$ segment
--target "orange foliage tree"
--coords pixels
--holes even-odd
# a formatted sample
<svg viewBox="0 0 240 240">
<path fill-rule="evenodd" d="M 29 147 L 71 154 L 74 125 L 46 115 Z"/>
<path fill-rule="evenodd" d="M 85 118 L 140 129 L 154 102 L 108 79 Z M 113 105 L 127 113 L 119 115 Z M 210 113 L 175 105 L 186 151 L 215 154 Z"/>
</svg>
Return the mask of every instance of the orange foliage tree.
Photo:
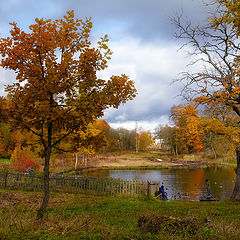
<svg viewBox="0 0 240 240">
<path fill-rule="evenodd" d="M 213 27 L 215 27 L 222 23 L 223 22 L 231 23 L 233 28 L 236 30 L 237 37 L 239 37 L 240 35 L 240 1 L 238 0 L 217 0 L 222 6 L 226 7 L 228 11 L 223 15 L 221 16 L 215 16 L 211 19 L 214 23 Z"/>
<path fill-rule="evenodd" d="M 203 137 L 203 129 L 201 128 L 200 119 L 198 115 L 198 111 L 195 105 L 193 104 L 189 104 L 185 105 L 179 104 L 181 105 L 175 106 L 173 107 L 171 111 L 171 116 L 175 123 L 176 127 L 176 138 L 177 144 L 179 147 L 179 152 L 199 152 L 203 147 L 202 139 Z"/>
<path fill-rule="evenodd" d="M 21 149 L 20 146 L 16 146 L 14 150 L 11 155 L 11 160 L 10 167 L 15 170 L 24 172 L 28 170 L 30 168 L 35 169 L 39 168 L 39 165 L 34 161 L 36 157 L 36 156 L 30 149 L 26 147 Z"/>
<path fill-rule="evenodd" d="M 30 168 L 38 169 L 40 167 L 39 163 L 36 162 L 40 160 L 39 153 L 41 156 L 41 146 L 37 144 L 36 146 L 35 142 L 37 139 L 35 135 L 30 132 L 24 131 L 17 131 L 19 130 L 13 131 L 12 129 L 12 141 L 14 141 L 14 147 L 11 153 L 10 163 L 10 167 L 18 171 L 27 171 L 29 167 Z"/>
<path fill-rule="evenodd" d="M 183 72 L 180 80 L 184 81 L 185 87 L 184 92 L 189 94 L 199 104 L 217 105 L 220 104 L 227 106 L 232 110 L 239 119 L 240 115 L 240 70 L 239 65 L 240 47 L 238 37 L 238 26 L 239 14 L 239 1 L 225 1 L 215 1 L 220 2 L 221 8 L 218 6 L 215 8 L 220 10 L 212 16 L 211 19 L 216 20 L 213 24 L 211 21 L 202 26 L 194 26 L 190 23 L 184 23 L 181 16 L 174 19 L 174 22 L 178 30 L 176 37 L 184 40 L 191 45 L 192 51 L 189 53 L 195 56 L 194 60 L 192 64 L 202 65 L 202 69 L 196 72 L 189 71 Z M 240 157 L 239 134 L 237 133 L 233 139 L 234 144 L 236 149 L 237 167 L 236 183 L 231 198 L 234 200 L 240 200 Z M 235 124 L 234 127 L 235 131 L 239 133 L 239 124 Z M 224 6 L 223 2 L 227 3 L 226 7 Z"/>
<path fill-rule="evenodd" d="M 126 75 L 116 76 L 112 76 L 109 80 L 97 79 L 97 71 L 104 70 L 107 66 L 107 62 L 110 58 L 111 52 L 107 45 L 108 39 L 106 35 L 99 40 L 96 46 L 92 45 L 90 38 L 92 23 L 90 19 L 83 20 L 75 17 L 73 11 L 68 11 L 66 15 L 59 19 L 54 20 L 50 19 L 35 19 L 35 23 L 29 26 L 29 31 L 25 32 L 18 27 L 16 23 L 11 23 L 12 28 L 10 37 L 0 39 L 1 67 L 15 71 L 17 82 L 7 87 L 9 104 L 4 110 L 7 115 L 10 122 L 19 128 L 26 129 L 36 135 L 44 150 L 44 194 L 42 203 L 37 214 L 38 219 L 42 218 L 46 209 L 49 199 L 49 164 L 52 150 L 64 139 L 80 128 L 84 129 L 87 125 L 95 119 L 103 115 L 103 112 L 106 108 L 113 107 L 117 108 L 120 104 L 132 99 L 135 97 L 136 91 L 134 84 Z"/>
</svg>

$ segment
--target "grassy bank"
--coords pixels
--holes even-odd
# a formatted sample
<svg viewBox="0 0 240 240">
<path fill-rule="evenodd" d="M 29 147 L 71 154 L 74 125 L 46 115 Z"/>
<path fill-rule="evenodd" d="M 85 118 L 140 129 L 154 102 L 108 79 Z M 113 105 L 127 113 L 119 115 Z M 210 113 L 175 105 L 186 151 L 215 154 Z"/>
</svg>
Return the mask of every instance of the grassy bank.
<svg viewBox="0 0 240 240">
<path fill-rule="evenodd" d="M 148 200 L 136 200 L 120 198 L 53 193 L 51 197 L 47 213 L 42 223 L 35 220 L 36 215 L 36 211 L 39 206 L 41 197 L 40 193 L 4 190 L 0 189 L 0 200 L 1 204 L 0 213 L 0 239 L 92 239 L 159 239 L 240 239 L 240 203 L 233 203 L 229 201 L 219 202 L 189 202 L 173 201 L 163 202 L 154 199 Z"/>
<path fill-rule="evenodd" d="M 151 170 L 173 168 L 203 168 L 214 165 L 236 167 L 236 162 L 230 161 L 225 161 L 221 158 L 213 159 L 215 158 L 209 158 L 204 155 L 200 154 L 176 155 L 171 155 L 167 152 L 159 151 L 153 152 L 137 152 L 139 153 L 131 152 L 122 152 L 103 154 L 98 155 L 93 158 L 89 160 L 89 167 L 83 169 L 84 172 L 89 172 L 99 170 L 104 170 L 108 169 L 115 170 Z M 71 174 L 77 174 L 74 170 Z"/>
</svg>

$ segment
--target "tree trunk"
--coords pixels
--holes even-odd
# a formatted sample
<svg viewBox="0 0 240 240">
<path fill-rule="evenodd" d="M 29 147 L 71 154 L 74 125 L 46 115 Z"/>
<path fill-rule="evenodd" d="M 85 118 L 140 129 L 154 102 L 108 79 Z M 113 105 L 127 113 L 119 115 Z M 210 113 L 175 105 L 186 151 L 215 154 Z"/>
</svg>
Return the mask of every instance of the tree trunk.
<svg viewBox="0 0 240 240">
<path fill-rule="evenodd" d="M 240 149 L 237 148 L 236 151 L 237 165 L 236 176 L 236 180 L 233 192 L 231 198 L 233 200 L 240 200 Z"/>
<path fill-rule="evenodd" d="M 175 151 L 172 141 L 172 139 L 170 139 L 170 142 L 171 154 L 172 152 L 175 156 Z"/>
<path fill-rule="evenodd" d="M 175 151 L 176 149 L 176 155 L 178 155 L 178 151 L 177 144 L 176 145 Z"/>
<path fill-rule="evenodd" d="M 75 165 L 75 169 L 77 169 L 78 163 L 78 151 L 76 154 Z"/>
<path fill-rule="evenodd" d="M 52 136 L 53 124 L 51 121 L 48 126 L 48 136 L 47 145 L 45 148 L 45 156 L 44 175 L 44 194 L 42 203 L 37 213 L 37 218 L 38 220 L 42 219 L 47 207 L 49 199 L 50 194 L 49 185 L 49 167 L 51 154 L 52 146 Z M 52 101 L 52 96 L 51 99 L 51 103 Z"/>
<path fill-rule="evenodd" d="M 210 134 L 210 141 L 211 149 L 214 155 L 215 160 L 217 157 L 216 152 L 213 146 L 212 139 L 212 134 Z"/>
<path fill-rule="evenodd" d="M 84 148 L 82 151 L 82 164 L 84 168 L 85 166 L 85 161 Z"/>
<path fill-rule="evenodd" d="M 85 161 L 85 167 L 87 167 L 88 161 L 88 154 L 86 154 Z"/>
<path fill-rule="evenodd" d="M 42 219 L 44 214 L 46 211 L 47 206 L 49 201 L 50 192 L 49 187 L 49 166 L 51 151 L 50 147 L 49 149 L 47 149 L 45 157 L 44 175 L 44 194 L 42 203 L 37 213 L 37 218 L 38 220 Z"/>
<path fill-rule="evenodd" d="M 214 158 L 217 159 L 216 151 L 215 150 L 211 142 L 211 148 L 214 155 Z"/>
</svg>

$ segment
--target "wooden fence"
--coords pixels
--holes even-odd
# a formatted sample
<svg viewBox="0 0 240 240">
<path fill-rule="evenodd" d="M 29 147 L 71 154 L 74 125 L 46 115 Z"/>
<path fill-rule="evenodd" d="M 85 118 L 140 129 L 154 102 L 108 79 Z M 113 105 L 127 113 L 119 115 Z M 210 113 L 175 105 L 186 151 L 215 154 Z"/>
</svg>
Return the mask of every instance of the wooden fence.
<svg viewBox="0 0 240 240">
<path fill-rule="evenodd" d="M 50 191 L 55 191 L 73 193 L 79 193 L 99 195 L 105 195 L 122 196 L 138 198 L 138 197 L 149 196 L 153 194 L 158 187 L 158 183 L 147 182 L 134 180 L 130 181 L 118 179 L 106 178 L 98 178 L 82 176 L 74 176 L 59 175 L 55 176 L 50 176 Z M 0 187 L 9 187 L 18 189 L 38 191 L 43 191 L 43 176 L 32 174 L 19 172 L 5 171 L 0 171 Z"/>
</svg>

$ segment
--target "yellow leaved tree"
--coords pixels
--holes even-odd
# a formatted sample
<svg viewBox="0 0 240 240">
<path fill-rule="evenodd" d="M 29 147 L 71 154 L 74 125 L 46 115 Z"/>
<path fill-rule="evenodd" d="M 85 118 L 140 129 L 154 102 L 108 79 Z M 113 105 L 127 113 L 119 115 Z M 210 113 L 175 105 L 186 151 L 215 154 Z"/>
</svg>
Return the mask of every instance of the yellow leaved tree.
<svg viewBox="0 0 240 240">
<path fill-rule="evenodd" d="M 36 135 L 44 150 L 44 194 L 42 203 L 36 217 L 40 220 L 43 216 L 49 201 L 49 165 L 52 150 L 63 140 L 79 129 L 83 130 L 98 117 L 102 116 L 105 109 L 111 107 L 117 108 L 120 104 L 132 99 L 135 97 L 136 91 L 134 84 L 126 75 L 112 76 L 107 80 L 97 78 L 97 72 L 105 69 L 110 58 L 111 52 L 107 45 L 108 40 L 107 36 L 102 37 L 94 47 L 91 42 L 90 35 L 92 24 L 90 19 L 83 20 L 75 17 L 73 11 L 68 11 L 63 17 L 55 20 L 49 19 L 35 19 L 35 23 L 29 26 L 29 30 L 26 32 L 18 27 L 17 23 L 11 23 L 12 28 L 10 37 L 0 38 L 0 51 L 1 59 L 0 66 L 6 69 L 13 70 L 16 74 L 16 83 L 12 84 L 7 87 L 8 94 L 7 98 L 9 103 L 3 111 L 7 116 L 9 121 L 15 126 L 29 131 Z"/>
</svg>

